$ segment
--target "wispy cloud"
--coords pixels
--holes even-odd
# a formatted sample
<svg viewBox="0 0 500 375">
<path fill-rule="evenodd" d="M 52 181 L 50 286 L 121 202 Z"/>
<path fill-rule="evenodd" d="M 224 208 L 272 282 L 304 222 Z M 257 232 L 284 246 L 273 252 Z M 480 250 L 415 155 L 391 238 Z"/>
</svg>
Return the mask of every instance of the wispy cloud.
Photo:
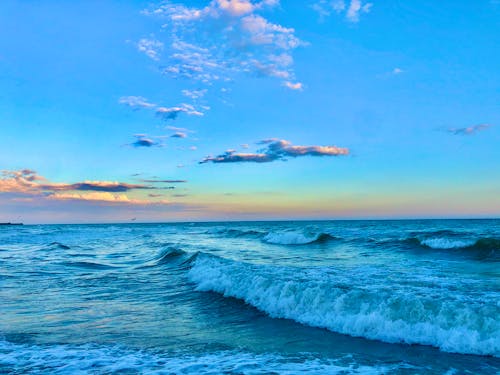
<svg viewBox="0 0 500 375">
<path fill-rule="evenodd" d="M 265 163 L 280 160 L 287 160 L 287 158 L 293 158 L 303 156 L 337 156 L 349 154 L 349 149 L 335 146 L 298 146 L 292 145 L 288 140 L 271 139 L 267 139 L 257 143 L 265 146 L 254 153 L 241 153 L 231 149 L 217 156 L 208 156 L 198 163 L 202 164 L 210 162 L 213 163 L 225 163 L 246 162 Z"/>
<path fill-rule="evenodd" d="M 355 23 L 359 22 L 360 14 L 364 13 L 368 13 L 372 8 L 373 4 L 369 2 L 364 2 L 361 0 L 351 0 L 347 2 L 343 0 L 319 0 L 310 7 L 317 12 L 321 21 L 328 17 L 333 13 L 342 14 L 345 16 L 346 20 L 350 22 Z"/>
<path fill-rule="evenodd" d="M 145 54 L 150 58 L 156 61 L 160 60 L 160 53 L 164 46 L 163 43 L 157 40 L 144 38 L 139 40 L 137 44 L 137 49 L 141 52 Z"/>
<path fill-rule="evenodd" d="M 187 181 L 188 180 L 170 179 L 143 179 L 140 181 L 150 183 L 168 183 L 172 184 L 179 183 L 186 183 Z"/>
<path fill-rule="evenodd" d="M 158 107 L 156 110 L 156 115 L 166 121 L 171 120 L 175 120 L 180 113 L 185 113 L 192 116 L 203 116 L 203 112 L 196 109 L 193 105 L 183 103 L 179 106 L 173 107 Z"/>
<path fill-rule="evenodd" d="M 190 98 L 194 100 L 202 98 L 207 92 L 208 91 L 207 89 L 193 90 L 184 89 L 182 92 L 183 95 Z"/>
<path fill-rule="evenodd" d="M 450 133 L 454 135 L 471 135 L 484 130 L 492 126 L 491 124 L 480 124 L 472 126 L 461 128 L 451 128 L 447 130 Z"/>
<path fill-rule="evenodd" d="M 170 126 L 166 126 L 166 129 L 176 132 L 189 133 L 195 133 L 195 131 L 185 128 L 172 126 L 168 125 Z"/>
<path fill-rule="evenodd" d="M 135 109 L 142 108 L 152 108 L 156 106 L 155 104 L 151 103 L 145 98 L 141 96 L 124 96 L 119 99 L 119 103 Z"/>
<path fill-rule="evenodd" d="M 274 23 L 263 15 L 266 11 L 278 5 L 280 1 L 274 0 L 253 1 L 247 0 L 212 0 L 206 7 L 192 7 L 169 2 L 142 12 L 145 14 L 165 20 L 164 30 L 170 30 L 169 41 L 164 43 L 169 55 L 165 62 L 164 72 L 175 77 L 180 77 L 207 84 L 234 79 L 235 75 L 239 73 L 256 74 L 260 76 L 269 76 L 287 80 L 294 79 L 292 51 L 303 44 L 296 36 L 293 28 Z M 188 96 L 193 93 L 186 90 Z"/>
</svg>

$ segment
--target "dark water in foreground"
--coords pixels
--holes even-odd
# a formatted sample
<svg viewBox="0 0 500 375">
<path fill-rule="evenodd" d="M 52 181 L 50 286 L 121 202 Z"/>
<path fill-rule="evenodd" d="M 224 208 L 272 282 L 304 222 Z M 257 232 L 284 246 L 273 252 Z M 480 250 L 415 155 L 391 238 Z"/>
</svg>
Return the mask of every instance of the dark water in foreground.
<svg viewBox="0 0 500 375">
<path fill-rule="evenodd" d="M 500 220 L 429 220 L 425 221 L 363 221 L 97 225 L 57 225 L 0 227 L 0 373 L 81 374 L 134 373 L 239 374 L 467 374 L 496 374 L 500 372 Z"/>
</svg>

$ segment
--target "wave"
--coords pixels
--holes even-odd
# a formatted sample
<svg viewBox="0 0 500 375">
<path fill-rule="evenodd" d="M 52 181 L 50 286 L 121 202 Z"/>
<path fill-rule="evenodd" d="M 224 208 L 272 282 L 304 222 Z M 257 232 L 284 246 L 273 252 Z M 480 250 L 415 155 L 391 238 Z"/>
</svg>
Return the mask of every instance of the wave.
<svg viewBox="0 0 500 375">
<path fill-rule="evenodd" d="M 67 261 L 69 262 L 65 262 L 61 263 L 65 266 L 70 267 L 82 268 L 94 270 L 109 270 L 117 268 L 118 267 L 98 263 L 83 261 L 77 261 L 73 262 Z"/>
<path fill-rule="evenodd" d="M 290 245 L 302 245 L 316 243 L 323 243 L 335 239 L 335 237 L 327 233 L 321 233 L 323 232 L 315 233 L 300 232 L 290 231 L 285 231 L 281 232 L 271 232 L 267 234 L 263 237 L 263 241 L 271 244 Z"/>
<path fill-rule="evenodd" d="M 201 253 L 194 261 L 188 275 L 191 282 L 195 283 L 197 291 L 211 291 L 242 300 L 274 318 L 287 318 L 306 325 L 328 329 L 335 332 L 393 343 L 421 344 L 435 346 L 444 351 L 468 354 L 500 356 L 500 305 L 493 295 L 483 294 L 468 295 L 452 289 L 447 290 L 444 285 L 431 286 L 425 285 L 386 284 L 385 277 L 382 284 L 377 284 L 365 269 L 343 273 L 331 268 L 300 268 L 257 265 L 229 260 Z"/>
<path fill-rule="evenodd" d="M 319 359 L 304 355 L 285 356 L 277 354 L 258 354 L 240 351 L 222 351 L 198 354 L 162 353 L 129 349 L 116 346 L 80 345 L 36 345 L 16 344 L 6 341 L 0 341 L 0 373 L 77 374 L 97 373 L 101 374 L 120 373 L 191 374 L 270 374 L 294 374 L 303 373 L 326 374 L 385 374 L 402 369 L 416 368 L 402 362 L 388 365 L 366 365 L 357 363 L 353 358 L 347 356 L 339 359 Z"/>
<path fill-rule="evenodd" d="M 314 243 L 320 243 L 335 239 L 335 237 L 327 233 L 311 231 L 306 229 L 301 231 L 286 230 L 273 232 L 274 231 L 261 231 L 250 229 L 218 228 L 214 228 L 207 231 L 206 233 L 222 235 L 225 237 L 234 238 L 246 237 L 251 238 L 259 238 L 264 242 L 271 244 L 286 245 L 304 245 Z"/>
<path fill-rule="evenodd" d="M 401 241 L 409 245 L 427 249 L 440 250 L 452 250 L 455 252 L 459 252 L 465 255 L 470 254 L 478 259 L 487 260 L 497 260 L 500 253 L 500 239 L 487 237 L 477 238 L 473 239 L 473 238 L 427 237 L 422 238 L 410 237 Z"/>
<path fill-rule="evenodd" d="M 246 229 L 248 230 L 229 228 L 211 228 L 207 230 L 203 233 L 212 234 L 221 234 L 226 236 L 227 237 L 247 237 L 245 236 L 252 237 L 259 237 L 264 235 L 268 232 L 264 232 L 255 230 Z"/>
<path fill-rule="evenodd" d="M 60 249 L 69 250 L 70 248 L 70 247 L 61 243 L 57 242 L 53 242 L 49 244 L 49 246 L 54 247 L 56 247 Z"/>
<path fill-rule="evenodd" d="M 431 248 L 436 249 L 446 249 L 463 248 L 470 247 L 477 242 L 474 240 L 460 240 L 456 239 L 444 238 L 436 237 L 438 238 L 430 238 L 419 241 L 421 245 Z"/>
</svg>

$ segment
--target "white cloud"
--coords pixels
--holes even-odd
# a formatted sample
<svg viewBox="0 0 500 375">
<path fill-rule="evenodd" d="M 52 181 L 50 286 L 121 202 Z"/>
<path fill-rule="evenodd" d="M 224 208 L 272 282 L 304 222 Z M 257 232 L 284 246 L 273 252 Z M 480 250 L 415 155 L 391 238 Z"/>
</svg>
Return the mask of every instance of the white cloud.
<svg viewBox="0 0 500 375">
<path fill-rule="evenodd" d="M 139 96 L 124 96 L 119 99 L 119 103 L 128 106 L 132 108 L 152 108 L 156 106 L 155 104 L 149 102 L 146 98 Z"/>
<path fill-rule="evenodd" d="M 144 11 L 145 14 L 166 19 L 164 30 L 168 30 L 171 42 L 165 43 L 168 47 L 168 56 L 163 73 L 211 85 L 216 82 L 233 81 L 238 73 L 245 73 L 260 76 L 274 77 L 287 80 L 294 79 L 292 51 L 303 44 L 296 36 L 294 29 L 272 22 L 261 13 L 278 5 L 280 1 L 274 0 L 251 1 L 247 0 L 212 0 L 207 6 L 199 8 L 186 6 L 181 4 L 165 3 L 155 9 Z"/>
<path fill-rule="evenodd" d="M 350 0 L 348 7 L 344 0 L 334 0 L 330 1 L 326 0 L 320 0 L 314 4 L 310 7 L 317 12 L 321 20 L 331 15 L 332 11 L 338 14 L 344 14 L 347 20 L 350 22 L 356 23 L 359 22 L 359 18 L 361 13 L 368 13 L 373 5 L 372 3 L 365 3 L 361 0 Z"/>
<path fill-rule="evenodd" d="M 302 90 L 303 86 L 301 82 L 291 83 L 293 82 L 287 81 L 283 85 L 292 90 Z"/>
<path fill-rule="evenodd" d="M 395 75 L 396 75 L 400 74 L 404 72 L 405 71 L 400 68 L 397 67 L 393 69 L 392 73 Z"/>
<path fill-rule="evenodd" d="M 349 7 L 346 14 L 346 18 L 350 21 L 355 23 L 359 21 L 359 17 L 360 13 L 368 13 L 372 7 L 372 3 L 367 3 L 363 4 L 361 0 L 351 0 Z"/>
<path fill-rule="evenodd" d="M 194 100 L 201 98 L 207 93 L 207 89 L 195 90 L 191 90 L 185 89 L 181 91 L 183 95 L 190 98 Z"/>
<path fill-rule="evenodd" d="M 137 49 L 141 52 L 145 54 L 152 59 L 156 61 L 160 60 L 160 53 L 164 46 L 162 42 L 155 40 L 143 38 L 137 43 Z"/>
</svg>

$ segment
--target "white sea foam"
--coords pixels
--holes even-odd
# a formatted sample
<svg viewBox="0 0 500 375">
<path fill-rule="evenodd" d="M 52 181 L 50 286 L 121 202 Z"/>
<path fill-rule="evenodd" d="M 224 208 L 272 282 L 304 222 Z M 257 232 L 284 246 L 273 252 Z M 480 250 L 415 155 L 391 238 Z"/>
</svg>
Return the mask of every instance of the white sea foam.
<svg viewBox="0 0 500 375">
<path fill-rule="evenodd" d="M 169 353 L 154 353 L 111 346 L 106 347 L 94 345 L 71 346 L 67 345 L 26 345 L 0 341 L 0 373 L 75 374 L 143 373 L 152 374 L 219 374 L 226 373 L 249 374 L 363 374 L 386 374 L 401 368 L 407 369 L 412 367 L 403 363 L 384 366 L 380 365 L 374 366 L 357 364 L 352 358 L 342 358 L 331 360 L 300 356 L 293 356 L 289 357 L 276 354 L 255 354 L 247 352 L 225 351 L 192 355 Z"/>
<path fill-rule="evenodd" d="M 416 273 L 402 275 L 406 279 L 389 281 L 384 277 L 376 280 L 366 269 L 353 270 L 349 273 L 329 268 L 301 268 L 258 265 L 228 260 L 200 253 L 189 272 L 189 279 L 196 284 L 199 291 L 213 291 L 243 300 L 274 318 L 286 318 L 311 326 L 326 328 L 335 332 L 393 343 L 423 344 L 437 347 L 444 351 L 461 353 L 500 356 L 500 302 L 491 294 L 482 294 L 480 290 L 475 293 L 461 293 L 455 284 L 453 288 L 435 281 L 429 281 L 423 274 L 422 279 L 412 283 Z"/>
<path fill-rule="evenodd" d="M 293 231 L 284 231 L 280 232 L 271 232 L 267 234 L 263 237 L 263 241 L 269 243 L 273 244 L 292 245 L 299 245 L 308 244 L 319 240 L 321 236 L 328 236 L 322 233 L 309 233 Z"/>
<path fill-rule="evenodd" d="M 439 237 L 435 238 L 429 238 L 421 241 L 421 244 L 435 249 L 444 249 L 463 248 L 471 246 L 477 242 L 474 240 L 462 240 Z"/>
</svg>

